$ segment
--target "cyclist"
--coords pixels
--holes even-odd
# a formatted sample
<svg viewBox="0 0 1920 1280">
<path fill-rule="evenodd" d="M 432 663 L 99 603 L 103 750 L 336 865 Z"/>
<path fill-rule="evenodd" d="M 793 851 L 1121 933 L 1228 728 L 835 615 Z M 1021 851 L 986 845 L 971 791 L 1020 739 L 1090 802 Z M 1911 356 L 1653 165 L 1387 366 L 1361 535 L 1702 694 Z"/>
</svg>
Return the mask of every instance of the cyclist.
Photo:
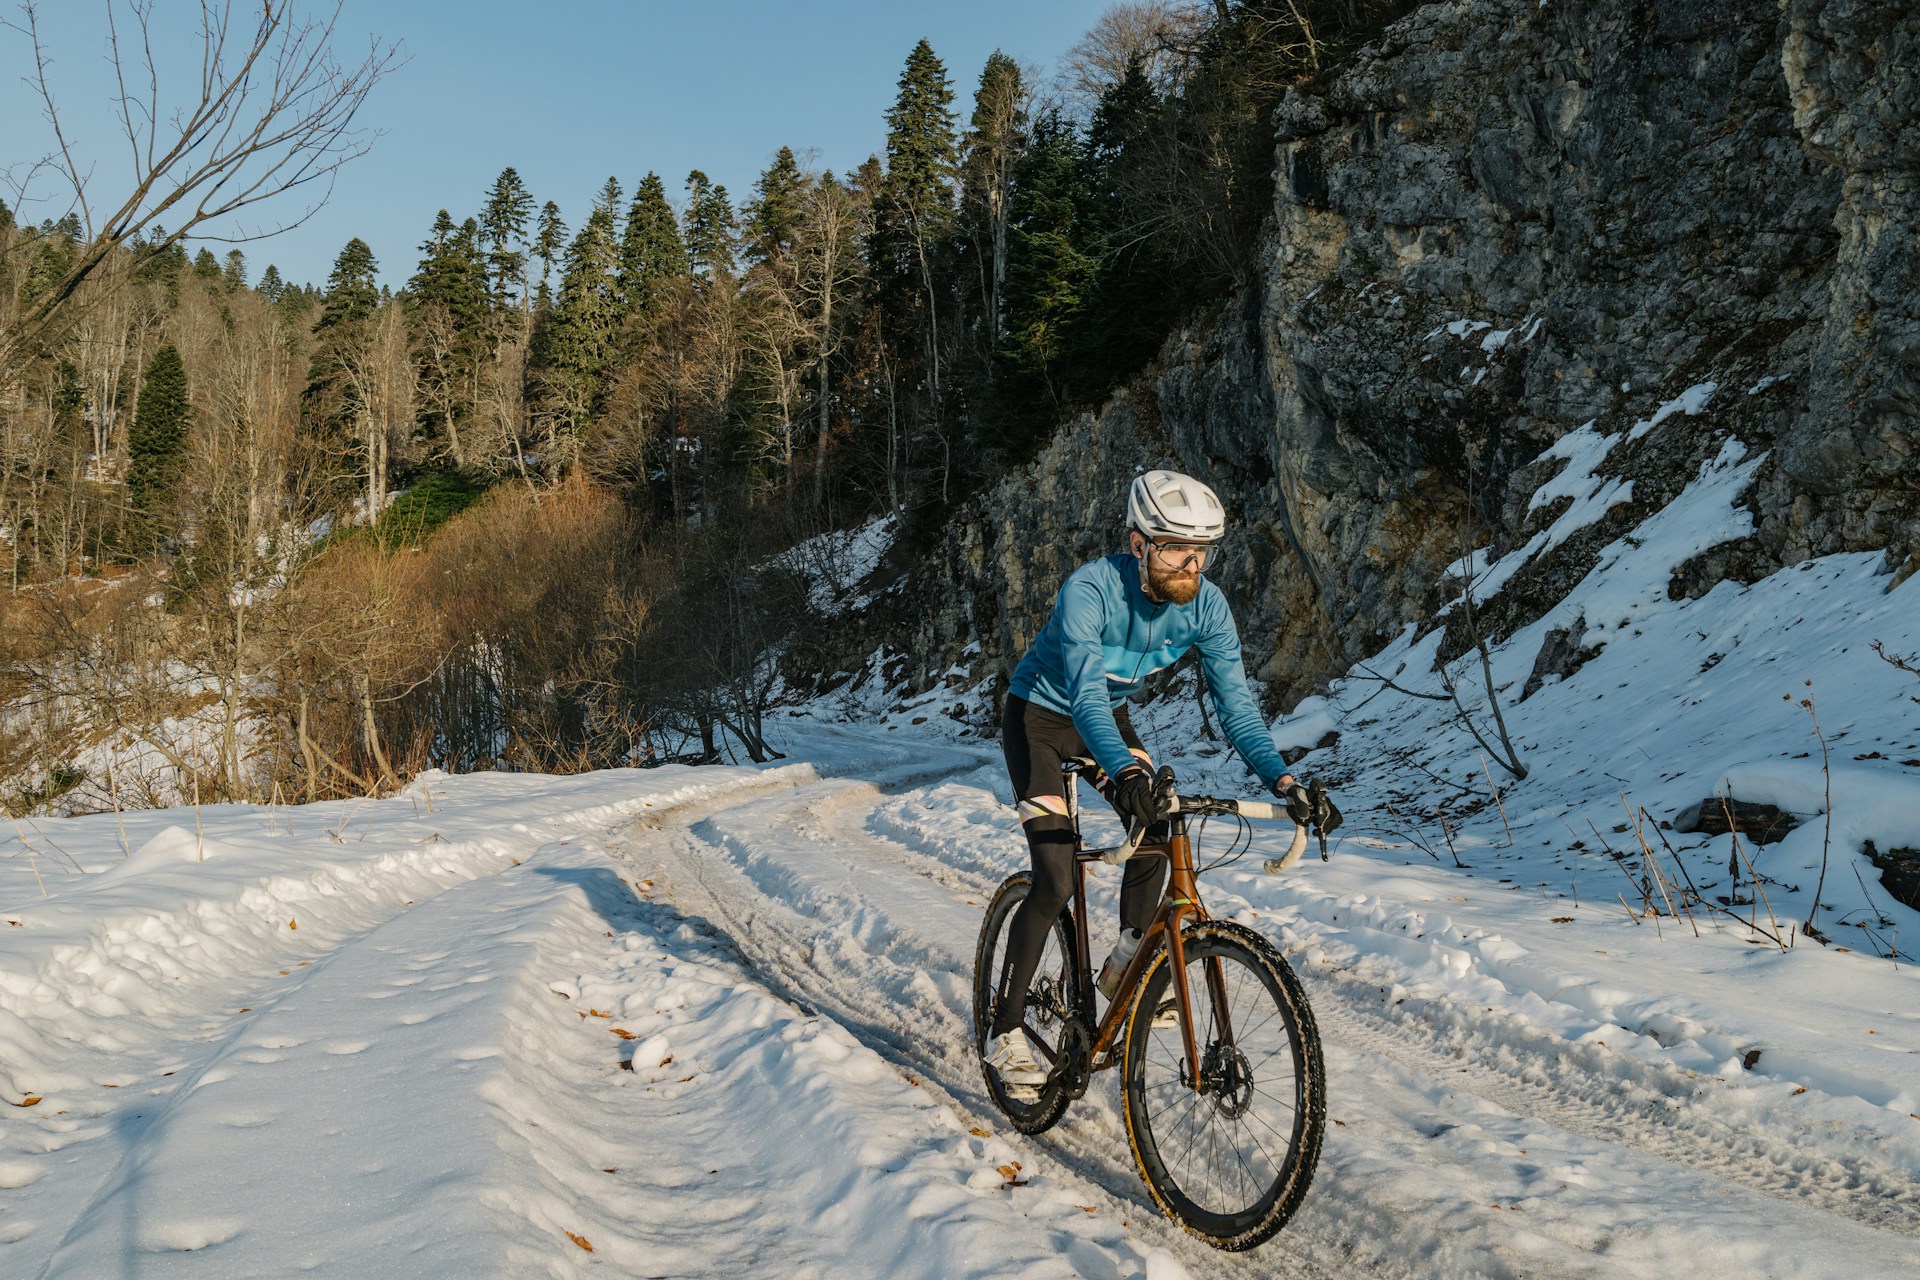
<svg viewBox="0 0 1920 1280">
<path fill-rule="evenodd" d="M 1072 892 L 1075 836 L 1067 818 L 1061 764 L 1071 757 L 1090 755 L 1100 768 L 1094 781 L 1124 821 L 1155 823 L 1165 817 L 1164 800 L 1154 794 L 1152 762 L 1132 726 L 1125 703 L 1148 676 L 1196 648 L 1220 721 L 1238 753 L 1302 824 L 1308 820 L 1309 800 L 1275 747 L 1246 682 L 1237 628 L 1224 595 L 1201 575 L 1225 531 L 1225 512 L 1211 487 L 1179 472 L 1154 470 L 1134 479 L 1127 502 L 1127 550 L 1083 565 L 1066 579 L 1045 627 L 1015 670 L 1005 702 L 1002 743 L 1033 868 L 1033 886 L 1010 922 L 1001 991 L 984 1056 L 1011 1091 L 1034 1091 L 1048 1076 L 1034 1061 L 1022 1030 L 1026 994 L 1051 927 Z M 1144 857 L 1127 863 L 1121 894 L 1122 945 L 1107 962 L 1115 980 L 1153 916 L 1164 875 L 1164 860 Z M 1148 833 L 1149 843 L 1165 840 L 1164 827 Z"/>
</svg>

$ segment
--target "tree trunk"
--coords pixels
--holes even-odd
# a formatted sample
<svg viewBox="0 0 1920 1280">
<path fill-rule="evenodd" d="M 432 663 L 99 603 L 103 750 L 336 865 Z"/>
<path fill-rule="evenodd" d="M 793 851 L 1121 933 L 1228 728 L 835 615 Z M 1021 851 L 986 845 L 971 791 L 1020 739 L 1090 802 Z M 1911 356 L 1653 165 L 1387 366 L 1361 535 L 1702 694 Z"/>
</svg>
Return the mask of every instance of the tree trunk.
<svg viewBox="0 0 1920 1280">
<path fill-rule="evenodd" d="M 390 787 L 398 789 L 399 782 L 380 744 L 368 677 L 363 674 L 358 677 L 362 715 L 363 738 L 379 772 L 379 779 Z"/>
</svg>

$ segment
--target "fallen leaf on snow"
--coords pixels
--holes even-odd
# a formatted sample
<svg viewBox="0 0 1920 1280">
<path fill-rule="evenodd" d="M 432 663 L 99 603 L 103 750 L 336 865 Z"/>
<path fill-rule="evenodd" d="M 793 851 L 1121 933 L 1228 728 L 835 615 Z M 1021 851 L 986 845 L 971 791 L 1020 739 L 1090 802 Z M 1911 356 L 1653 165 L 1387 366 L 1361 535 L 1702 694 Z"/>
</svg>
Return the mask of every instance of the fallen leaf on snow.
<svg viewBox="0 0 1920 1280">
<path fill-rule="evenodd" d="M 609 1029 L 611 1033 L 624 1040 L 630 1040 L 636 1038 L 634 1034 L 622 1028 L 614 1027 Z"/>
<path fill-rule="evenodd" d="M 1801 1086 L 1793 1090 L 1791 1096 L 1798 1096 L 1807 1092 L 1809 1089 L 1805 1086 Z"/>
<path fill-rule="evenodd" d="M 997 1171 L 1004 1180 L 1002 1189 L 1008 1189 L 1028 1185 L 1029 1180 L 1023 1179 L 1018 1176 L 1022 1169 L 1020 1161 L 1012 1161 L 997 1167 Z"/>
<path fill-rule="evenodd" d="M 565 1233 L 569 1239 L 581 1249 L 590 1253 L 594 1252 L 593 1246 L 584 1237 L 568 1231 Z"/>
<path fill-rule="evenodd" d="M 289 919 L 289 930 L 297 930 L 297 919 Z"/>
<path fill-rule="evenodd" d="M 20 1102 L 12 1104 L 19 1108 L 25 1108 L 33 1106 L 39 1103 L 43 1100 L 39 1095 L 26 1094 Z"/>
<path fill-rule="evenodd" d="M 1550 918 L 1550 923 L 1561 924 L 1573 922 L 1574 917 L 1568 916 Z"/>
<path fill-rule="evenodd" d="M 973 1135 L 984 1138 L 993 1136 L 992 1132 L 976 1125 L 969 1130 Z"/>
</svg>

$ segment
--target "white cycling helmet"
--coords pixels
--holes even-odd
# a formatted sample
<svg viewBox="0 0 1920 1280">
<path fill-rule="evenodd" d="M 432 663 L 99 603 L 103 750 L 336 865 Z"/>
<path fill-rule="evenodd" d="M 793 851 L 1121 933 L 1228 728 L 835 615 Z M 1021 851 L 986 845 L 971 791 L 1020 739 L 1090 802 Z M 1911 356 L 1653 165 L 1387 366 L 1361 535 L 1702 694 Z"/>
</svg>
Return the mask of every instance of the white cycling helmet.
<svg viewBox="0 0 1920 1280">
<path fill-rule="evenodd" d="M 1139 476 L 1132 482 L 1127 505 L 1128 524 L 1153 541 L 1214 543 L 1225 535 L 1225 512 L 1213 489 L 1192 477 L 1171 471 L 1155 470 Z"/>
</svg>

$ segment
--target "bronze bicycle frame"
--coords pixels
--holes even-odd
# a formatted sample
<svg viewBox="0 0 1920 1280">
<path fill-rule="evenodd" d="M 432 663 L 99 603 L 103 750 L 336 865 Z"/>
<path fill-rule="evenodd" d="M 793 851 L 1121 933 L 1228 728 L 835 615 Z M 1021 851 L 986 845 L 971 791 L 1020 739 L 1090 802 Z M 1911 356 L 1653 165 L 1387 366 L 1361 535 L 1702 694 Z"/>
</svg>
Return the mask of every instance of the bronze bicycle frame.
<svg viewBox="0 0 1920 1280">
<path fill-rule="evenodd" d="M 1127 1020 L 1138 986 L 1161 944 L 1170 952 L 1171 976 L 1190 1078 L 1196 1091 L 1205 1092 L 1191 993 L 1187 986 L 1182 927 L 1189 918 L 1200 921 L 1210 919 L 1199 895 L 1185 817 L 1177 813 L 1169 817 L 1172 832 L 1166 845 L 1141 845 L 1133 857 L 1161 857 L 1169 862 L 1168 882 L 1152 923 L 1123 976 L 1114 998 L 1097 1027 L 1089 1056 L 1091 1070 L 1104 1070 L 1116 1065 L 1116 1043 Z M 1087 867 L 1099 859 L 1104 850 L 1087 850 L 1079 840 L 1077 805 L 1069 803 L 1077 843 L 1073 899 L 1079 971 L 1087 985 L 1082 1008 L 1091 1012 L 1092 976 L 1085 885 Z M 1213 1000 L 1221 1042 L 1233 1043 L 1221 963 L 1216 957 L 1206 963 L 1208 993 Z"/>
</svg>

